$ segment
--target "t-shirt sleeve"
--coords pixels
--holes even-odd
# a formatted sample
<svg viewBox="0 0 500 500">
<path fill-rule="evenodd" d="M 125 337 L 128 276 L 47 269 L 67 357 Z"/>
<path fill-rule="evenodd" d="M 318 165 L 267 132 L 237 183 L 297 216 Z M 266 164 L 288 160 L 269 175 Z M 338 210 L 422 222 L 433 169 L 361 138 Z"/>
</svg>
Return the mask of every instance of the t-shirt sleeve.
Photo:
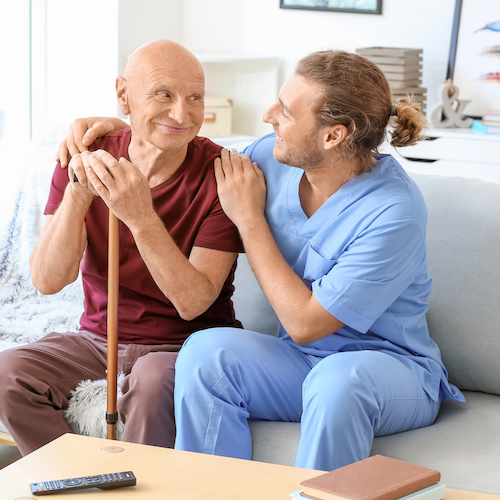
<svg viewBox="0 0 500 500">
<path fill-rule="evenodd" d="M 68 169 L 61 168 L 60 163 L 57 163 L 54 172 L 52 179 L 50 188 L 48 201 L 45 207 L 44 214 L 47 215 L 51 215 L 55 213 L 62 201 L 66 187 L 69 181 L 68 173 Z"/>
<path fill-rule="evenodd" d="M 243 244 L 238 231 L 236 227 L 223 211 L 218 199 L 213 205 L 212 209 L 201 225 L 194 242 L 194 246 L 208 248 L 223 251 L 240 253 L 244 252 Z"/>
<path fill-rule="evenodd" d="M 410 218 L 396 221 L 388 220 L 362 231 L 331 268 L 331 260 L 325 259 L 311 248 L 306 270 L 312 283 L 312 289 L 315 297 L 324 308 L 340 321 L 362 333 L 366 333 L 372 325 L 413 282 L 425 256 L 425 228 L 417 221 Z M 314 280 L 312 275 L 321 276 L 321 267 L 330 268 L 321 278 Z"/>
</svg>

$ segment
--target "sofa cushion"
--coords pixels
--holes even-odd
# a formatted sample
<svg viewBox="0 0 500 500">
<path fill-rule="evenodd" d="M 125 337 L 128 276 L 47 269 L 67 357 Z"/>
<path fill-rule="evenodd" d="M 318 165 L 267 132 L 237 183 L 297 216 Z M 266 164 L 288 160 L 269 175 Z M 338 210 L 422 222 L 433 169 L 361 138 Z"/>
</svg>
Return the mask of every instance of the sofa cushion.
<svg viewBox="0 0 500 500">
<path fill-rule="evenodd" d="M 500 328 L 500 184 L 467 178 L 411 174 L 421 189 L 428 208 L 428 228 L 427 235 L 428 257 L 428 268 L 433 280 L 433 288 L 429 299 L 430 307 L 427 318 L 431 335 L 441 348 L 444 363 L 449 372 L 449 380 L 461 389 L 481 391 L 500 395 L 500 370 L 498 341 Z"/>
<path fill-rule="evenodd" d="M 249 264 L 246 254 L 239 254 L 238 261 L 234 282 L 235 290 L 233 296 L 233 300 L 236 316 L 242 323 L 245 329 L 271 335 L 277 335 L 278 331 L 278 319 L 262 291 Z"/>
<path fill-rule="evenodd" d="M 374 439 L 371 455 L 379 454 L 437 469 L 441 472 L 441 480 L 450 488 L 496 494 L 500 493 L 500 418 L 500 398 L 494 395 L 474 392 L 465 392 L 468 403 L 464 405 L 449 400 L 443 403 L 438 417 L 432 426 Z M 300 423 L 258 421 L 250 420 L 250 427 L 252 435 L 254 460 L 293 466 L 300 436 Z"/>
</svg>

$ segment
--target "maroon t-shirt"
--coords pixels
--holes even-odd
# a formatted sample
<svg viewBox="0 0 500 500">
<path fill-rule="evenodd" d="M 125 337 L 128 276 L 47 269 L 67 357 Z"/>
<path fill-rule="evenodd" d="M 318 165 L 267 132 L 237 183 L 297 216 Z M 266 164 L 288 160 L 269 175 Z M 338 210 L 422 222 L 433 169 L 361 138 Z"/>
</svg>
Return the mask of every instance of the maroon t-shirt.
<svg viewBox="0 0 500 500">
<path fill-rule="evenodd" d="M 219 202 L 213 168 L 214 159 L 219 155 L 221 147 L 204 138 L 196 137 L 189 145 L 186 159 L 176 173 L 169 179 L 151 190 L 155 208 L 171 236 L 183 254 L 188 258 L 193 246 L 202 247 L 231 252 L 242 252 L 242 246 L 238 231 L 222 210 Z M 231 297 L 233 292 L 234 265 L 217 299 L 207 311 L 192 321 L 186 321 L 181 318 L 174 307 L 157 286 L 140 255 L 130 230 L 120 221 L 119 314 L 119 341 L 123 343 L 156 344 L 180 344 L 194 331 L 216 326 L 242 326 L 235 318 Z M 107 333 L 107 302 L 108 208 L 100 198 L 95 197 L 86 216 L 88 243 L 81 265 L 85 303 L 85 310 L 80 321 L 81 329 L 103 336 Z M 128 150 L 131 137 L 130 128 L 106 135 L 91 146 L 91 150 L 104 149 L 118 159 L 122 157 L 129 159 Z M 62 169 L 58 163 L 54 173 L 45 214 L 53 214 L 61 203 L 65 189 L 69 181 L 67 169 Z"/>
</svg>

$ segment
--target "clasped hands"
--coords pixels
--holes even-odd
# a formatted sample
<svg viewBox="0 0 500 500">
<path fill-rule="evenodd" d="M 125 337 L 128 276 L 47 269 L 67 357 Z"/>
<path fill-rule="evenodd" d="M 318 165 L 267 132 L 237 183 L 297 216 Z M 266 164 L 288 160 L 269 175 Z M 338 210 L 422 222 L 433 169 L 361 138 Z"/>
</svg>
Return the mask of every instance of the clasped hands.
<svg viewBox="0 0 500 500">
<path fill-rule="evenodd" d="M 214 167 L 220 202 L 225 213 L 240 230 L 251 228 L 254 224 L 264 220 L 264 214 L 267 190 L 264 175 L 256 163 L 252 163 L 248 156 L 244 154 L 240 156 L 236 150 L 222 149 L 220 158 L 215 159 Z"/>
<path fill-rule="evenodd" d="M 89 204 L 95 196 L 99 196 L 113 213 L 128 226 L 138 223 L 154 211 L 151 193 L 147 179 L 135 165 L 123 157 L 117 160 L 110 154 L 102 149 L 93 152 L 85 151 L 73 156 L 68 166 L 68 173 L 72 190 Z M 76 174 L 77 181 L 73 178 Z"/>
</svg>

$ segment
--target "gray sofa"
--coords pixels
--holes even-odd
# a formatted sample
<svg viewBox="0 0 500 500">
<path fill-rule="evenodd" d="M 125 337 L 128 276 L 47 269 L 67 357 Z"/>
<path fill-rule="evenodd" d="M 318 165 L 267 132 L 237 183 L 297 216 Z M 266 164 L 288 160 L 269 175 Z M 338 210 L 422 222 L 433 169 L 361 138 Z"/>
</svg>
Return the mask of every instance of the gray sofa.
<svg viewBox="0 0 500 500">
<path fill-rule="evenodd" d="M 500 494 L 500 185 L 473 179 L 413 174 L 426 200 L 429 215 L 427 239 L 429 271 L 434 280 L 427 317 L 431 335 L 441 348 L 443 360 L 449 372 L 449 380 L 462 390 L 467 400 L 466 404 L 444 401 L 435 423 L 429 427 L 375 439 L 371 453 L 384 455 L 437 469 L 442 473 L 442 481 L 450 488 Z M 254 460 L 293 465 L 300 435 L 300 423 L 251 421 Z M 255 283 L 252 273 L 245 261 L 240 258 L 234 301 L 239 318 L 247 328 L 266 333 L 275 333 L 277 319 Z"/>
<path fill-rule="evenodd" d="M 381 454 L 438 469 L 442 475 L 442 481 L 450 488 L 500 494 L 500 264 L 500 185 L 472 179 L 421 175 L 414 175 L 427 201 L 429 214 L 428 235 L 429 270 L 434 280 L 428 319 L 431 334 L 441 348 L 444 362 L 448 369 L 450 380 L 464 392 L 468 403 L 460 404 L 449 401 L 444 403 L 436 421 L 431 427 L 375 439 L 371 454 Z M 277 319 L 259 288 L 243 254 L 240 258 L 236 276 L 234 302 L 238 317 L 246 328 L 270 335 L 276 332 Z M 254 460 L 293 466 L 300 435 L 300 423 L 251 421 Z M 105 413 L 104 380 L 82 389 L 95 392 L 96 402 L 90 405 L 99 417 Z M 82 423 L 91 418 L 79 410 L 80 399 L 75 396 L 71 413 L 82 418 L 72 420 L 75 432 L 100 434 Z M 5 283 L 6 272 L 1 266 L 5 251 L 5 237 L 0 243 L 0 289 Z M 5 329 L 0 321 L 0 349 L 11 347 Z M 61 298 L 71 304 L 82 299 L 78 292 Z M 33 182 L 39 186 L 48 186 L 48 175 Z M 33 340 L 17 335 L 14 344 Z M 72 309 L 71 325 L 79 317 Z M 25 281 L 29 279 L 25 270 L 19 274 Z M 47 194 L 43 192 L 38 198 L 41 205 Z M 62 314 L 69 310 L 57 304 Z M 37 296 L 37 301 L 53 300 Z M 35 241 L 32 237 L 24 252 Z M 54 320 L 43 327 L 49 330 Z M 37 223 L 32 231 L 40 230 Z M 6 429 L 0 424 L 0 433 Z M 4 309 L 0 308 L 0 320 Z"/>
</svg>

